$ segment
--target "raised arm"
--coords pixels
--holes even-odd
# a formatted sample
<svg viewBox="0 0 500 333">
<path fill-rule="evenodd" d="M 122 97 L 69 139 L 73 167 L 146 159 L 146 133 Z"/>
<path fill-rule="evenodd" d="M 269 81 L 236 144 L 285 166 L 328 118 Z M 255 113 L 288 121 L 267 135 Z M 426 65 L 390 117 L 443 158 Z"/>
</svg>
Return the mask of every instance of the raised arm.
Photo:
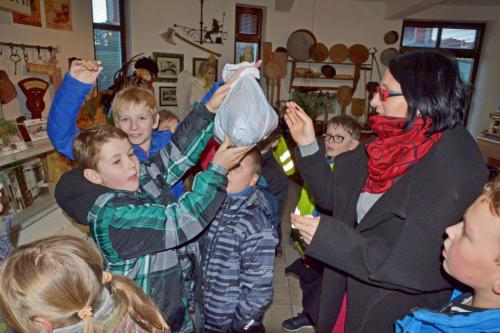
<svg viewBox="0 0 500 333">
<path fill-rule="evenodd" d="M 64 79 L 53 100 L 48 117 L 47 129 L 49 138 L 57 151 L 71 159 L 73 159 L 72 149 L 74 140 L 79 131 L 76 125 L 76 120 L 81 107 L 86 97 L 92 88 L 98 75 L 102 69 L 97 61 L 78 60 L 74 60 L 71 65 L 70 71 L 66 74 Z"/>
</svg>

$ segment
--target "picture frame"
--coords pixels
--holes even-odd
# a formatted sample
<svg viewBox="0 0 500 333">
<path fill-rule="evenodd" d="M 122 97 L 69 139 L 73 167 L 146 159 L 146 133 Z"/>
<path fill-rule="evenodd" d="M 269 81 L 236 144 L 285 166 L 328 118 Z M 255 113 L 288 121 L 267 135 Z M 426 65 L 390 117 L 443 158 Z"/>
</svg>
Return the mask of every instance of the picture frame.
<svg viewBox="0 0 500 333">
<path fill-rule="evenodd" d="M 169 53 L 153 52 L 153 58 L 156 63 L 158 67 L 157 81 L 164 82 L 177 82 L 178 74 L 184 70 L 184 55 L 182 54 Z"/>
<path fill-rule="evenodd" d="M 176 87 L 174 86 L 160 86 L 159 89 L 159 105 L 162 106 L 177 106 L 176 91 Z"/>
<path fill-rule="evenodd" d="M 46 142 L 48 139 L 47 128 L 47 120 L 45 119 L 33 119 L 29 120 L 25 120 L 23 123 L 30 137 L 32 143 L 35 144 L 40 142 Z"/>
<path fill-rule="evenodd" d="M 16 124 L 2 119 L 0 119 L 0 157 L 10 155 L 18 152 L 24 150 L 29 149 L 26 143 L 23 139 L 19 130 Z"/>
<path fill-rule="evenodd" d="M 198 70 L 201 63 L 208 61 L 208 58 L 192 58 L 192 72 L 194 77 L 198 76 Z M 218 74 L 218 60 L 216 60 L 214 64 L 215 66 L 215 75 L 216 73 L 215 81 L 219 81 L 217 80 Z"/>
</svg>

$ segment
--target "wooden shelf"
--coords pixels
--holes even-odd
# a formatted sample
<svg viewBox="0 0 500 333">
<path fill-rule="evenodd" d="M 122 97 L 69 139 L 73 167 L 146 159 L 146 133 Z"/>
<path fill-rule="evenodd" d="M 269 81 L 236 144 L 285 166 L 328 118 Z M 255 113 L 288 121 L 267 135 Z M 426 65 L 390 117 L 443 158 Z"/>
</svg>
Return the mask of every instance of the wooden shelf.
<svg viewBox="0 0 500 333">
<path fill-rule="evenodd" d="M 34 200 L 32 204 L 26 208 L 16 214 L 12 222 L 12 227 L 13 231 L 26 228 L 34 223 L 38 220 L 47 215 L 53 211 L 58 208 L 58 206 L 55 200 L 54 195 L 55 183 L 48 183 L 48 190 L 44 189 L 42 194 L 38 195 Z"/>
<path fill-rule="evenodd" d="M 292 85 L 291 88 L 307 88 L 312 90 L 310 91 L 319 90 L 338 90 L 339 87 L 329 86 L 322 86 L 304 85 Z"/>
<path fill-rule="evenodd" d="M 330 80 L 346 80 L 351 81 L 353 80 L 353 76 L 352 75 L 344 74 L 341 74 L 337 75 L 333 76 L 335 77 L 329 78 L 322 76 L 318 77 L 308 76 L 303 76 L 295 75 L 295 78 L 306 79 L 311 79 Z"/>
<path fill-rule="evenodd" d="M 49 152 L 55 150 L 50 141 L 51 140 L 46 140 L 46 141 L 38 143 L 35 146 L 28 142 L 28 149 L 24 150 L 8 155 L 0 157 L 0 167 L 1 167 L 16 163 L 44 153 Z"/>
<path fill-rule="evenodd" d="M 298 63 L 317 64 L 322 64 L 326 65 L 326 64 L 335 66 L 337 65 L 341 65 L 354 66 L 356 65 L 351 62 L 344 62 L 340 63 L 328 62 L 327 61 L 323 62 L 317 62 L 309 60 L 308 61 L 304 61 L 288 60 L 288 62 L 293 63 Z M 359 65 L 362 70 L 370 70 L 372 69 L 371 64 L 367 63 L 364 63 Z"/>
</svg>

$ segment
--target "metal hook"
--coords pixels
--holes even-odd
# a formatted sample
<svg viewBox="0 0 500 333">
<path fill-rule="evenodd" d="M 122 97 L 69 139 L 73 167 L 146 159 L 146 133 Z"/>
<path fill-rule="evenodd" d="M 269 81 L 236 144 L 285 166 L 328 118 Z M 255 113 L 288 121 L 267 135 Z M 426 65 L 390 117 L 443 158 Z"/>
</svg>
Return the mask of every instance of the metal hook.
<svg viewBox="0 0 500 333">
<path fill-rule="evenodd" d="M 27 65 L 28 62 L 28 54 L 26 53 L 25 46 L 23 43 L 21 46 L 23 57 L 24 60 Z"/>
<path fill-rule="evenodd" d="M 41 60 L 42 58 L 41 54 L 40 53 L 40 46 L 38 46 L 36 47 L 38 56 L 38 60 Z"/>
</svg>

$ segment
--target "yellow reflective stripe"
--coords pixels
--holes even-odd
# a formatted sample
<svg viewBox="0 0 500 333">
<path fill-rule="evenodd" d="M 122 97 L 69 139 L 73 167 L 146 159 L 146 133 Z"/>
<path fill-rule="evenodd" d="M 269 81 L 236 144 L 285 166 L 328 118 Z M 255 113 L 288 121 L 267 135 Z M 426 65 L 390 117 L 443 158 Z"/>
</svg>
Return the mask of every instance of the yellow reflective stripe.
<svg viewBox="0 0 500 333">
<path fill-rule="evenodd" d="M 287 150 L 281 154 L 280 157 L 279 156 L 281 162 L 284 163 L 286 160 L 291 158 L 291 155 L 289 151 Z"/>
<path fill-rule="evenodd" d="M 285 172 L 287 172 L 293 169 L 294 168 L 294 164 L 293 161 L 288 162 L 287 164 L 283 165 L 283 168 Z"/>
</svg>

